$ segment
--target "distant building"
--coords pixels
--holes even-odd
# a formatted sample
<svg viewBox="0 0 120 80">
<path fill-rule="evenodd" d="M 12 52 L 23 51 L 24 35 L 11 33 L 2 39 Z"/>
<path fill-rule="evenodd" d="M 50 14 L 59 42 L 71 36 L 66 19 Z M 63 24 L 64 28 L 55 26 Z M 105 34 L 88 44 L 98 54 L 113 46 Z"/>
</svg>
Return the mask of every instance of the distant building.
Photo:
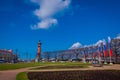
<svg viewBox="0 0 120 80">
<path fill-rule="evenodd" d="M 17 62 L 18 57 L 16 56 L 18 55 L 14 54 L 12 50 L 0 50 L 0 63 L 13 63 Z"/>
</svg>

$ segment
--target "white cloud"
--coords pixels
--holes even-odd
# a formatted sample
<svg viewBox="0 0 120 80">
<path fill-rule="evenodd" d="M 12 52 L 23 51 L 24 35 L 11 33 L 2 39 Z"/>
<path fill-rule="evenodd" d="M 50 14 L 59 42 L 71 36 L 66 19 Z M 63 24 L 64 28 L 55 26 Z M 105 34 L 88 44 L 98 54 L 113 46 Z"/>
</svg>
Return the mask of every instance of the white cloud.
<svg viewBox="0 0 120 80">
<path fill-rule="evenodd" d="M 114 38 L 119 39 L 120 39 L 120 33 L 117 35 L 118 36 Z"/>
<path fill-rule="evenodd" d="M 97 46 L 101 44 L 101 43 L 105 44 L 106 43 L 105 39 L 97 41 L 95 44 L 85 45 L 80 44 L 82 43 L 77 42 L 72 45 L 69 49 L 75 49 L 79 48 L 84 47 Z"/>
<path fill-rule="evenodd" d="M 48 29 L 50 26 L 54 25 L 53 26 L 57 24 L 58 23 L 56 19 L 47 19 L 43 20 L 36 25 L 30 27 L 33 29 L 41 29 L 39 28 L 44 29 Z"/>
<path fill-rule="evenodd" d="M 94 46 L 94 44 L 89 44 L 91 45 L 84 45 L 84 47 L 87 47 Z"/>
<path fill-rule="evenodd" d="M 105 43 L 105 39 L 97 41 L 95 44 L 85 45 L 80 44 L 82 43 L 77 42 L 72 45 L 69 49 L 74 49 L 84 47 L 97 46 L 101 44 L 102 42 L 104 44 Z"/>
<path fill-rule="evenodd" d="M 104 38 L 103 41 L 103 45 L 106 45 L 106 42 Z"/>
<path fill-rule="evenodd" d="M 101 40 L 100 40 L 94 45 L 96 46 L 104 42 Z"/>
<path fill-rule="evenodd" d="M 69 49 L 74 49 L 79 48 L 83 45 L 81 43 L 77 42 L 73 44 Z"/>
<path fill-rule="evenodd" d="M 59 21 L 55 18 L 55 14 L 56 15 L 61 12 L 65 11 L 65 8 L 66 10 L 69 6 L 71 2 L 71 0 L 30 0 L 33 2 L 39 5 L 39 9 L 36 9 L 34 12 L 34 13 L 38 18 L 38 19 L 42 21 L 36 24 L 38 25 L 36 25 L 32 26 L 32 29 L 38 29 L 43 28 L 41 29 L 46 29 L 52 26 L 57 24 L 58 22 Z"/>
<path fill-rule="evenodd" d="M 111 37 L 109 35 L 108 37 L 108 43 L 112 42 L 111 41 Z"/>
</svg>

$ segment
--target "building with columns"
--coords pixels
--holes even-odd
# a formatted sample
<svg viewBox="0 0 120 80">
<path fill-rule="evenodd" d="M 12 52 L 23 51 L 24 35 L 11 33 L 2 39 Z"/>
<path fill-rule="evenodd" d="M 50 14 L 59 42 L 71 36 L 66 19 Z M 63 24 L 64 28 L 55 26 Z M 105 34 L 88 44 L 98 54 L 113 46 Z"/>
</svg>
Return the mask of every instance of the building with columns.
<svg viewBox="0 0 120 80">
<path fill-rule="evenodd" d="M 8 50 L 4 49 L 5 50 L 0 50 L 0 63 L 12 63 L 16 62 L 18 58 L 16 54 L 14 54 L 12 50 Z"/>
</svg>

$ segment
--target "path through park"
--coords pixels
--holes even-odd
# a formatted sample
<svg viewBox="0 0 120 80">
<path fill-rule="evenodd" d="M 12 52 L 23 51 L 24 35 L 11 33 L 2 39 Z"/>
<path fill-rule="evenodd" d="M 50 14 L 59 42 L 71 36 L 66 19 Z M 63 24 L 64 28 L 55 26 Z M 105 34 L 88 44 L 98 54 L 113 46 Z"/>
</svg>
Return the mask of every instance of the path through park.
<svg viewBox="0 0 120 80">
<path fill-rule="evenodd" d="M 23 69 L 10 70 L 0 71 L 0 80 L 16 80 L 16 75 L 21 72 L 27 71 L 29 68 L 21 68 Z"/>
<path fill-rule="evenodd" d="M 21 72 L 28 71 L 44 71 L 42 70 L 28 70 L 31 68 L 24 68 L 20 69 L 12 70 L 0 71 L 0 80 L 16 80 L 16 75 Z M 84 68 L 76 69 L 68 69 L 71 70 L 97 70 L 110 69 L 115 69 L 120 70 L 120 65 L 113 65 L 109 66 L 97 67 L 95 67 L 90 66 L 89 68 L 85 68 L 83 69 Z M 51 70 L 43 70 L 46 71 L 52 71 Z M 61 69 L 62 70 L 69 70 L 67 69 Z M 58 69 L 54 69 L 55 70 L 52 70 L 53 71 L 56 70 L 55 71 Z M 60 69 L 59 69 L 59 70 L 60 70 Z"/>
</svg>

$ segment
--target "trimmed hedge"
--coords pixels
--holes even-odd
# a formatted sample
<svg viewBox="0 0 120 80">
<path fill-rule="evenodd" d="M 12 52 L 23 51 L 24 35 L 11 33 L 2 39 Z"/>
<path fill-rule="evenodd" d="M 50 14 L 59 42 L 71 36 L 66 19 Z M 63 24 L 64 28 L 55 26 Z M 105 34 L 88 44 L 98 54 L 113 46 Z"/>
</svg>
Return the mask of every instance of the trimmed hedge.
<svg viewBox="0 0 120 80">
<path fill-rule="evenodd" d="M 28 73 L 27 76 L 28 74 L 28 79 L 31 80 L 120 80 L 120 70 L 79 70 L 77 71 L 54 71 L 40 72 L 28 72 Z"/>
</svg>

